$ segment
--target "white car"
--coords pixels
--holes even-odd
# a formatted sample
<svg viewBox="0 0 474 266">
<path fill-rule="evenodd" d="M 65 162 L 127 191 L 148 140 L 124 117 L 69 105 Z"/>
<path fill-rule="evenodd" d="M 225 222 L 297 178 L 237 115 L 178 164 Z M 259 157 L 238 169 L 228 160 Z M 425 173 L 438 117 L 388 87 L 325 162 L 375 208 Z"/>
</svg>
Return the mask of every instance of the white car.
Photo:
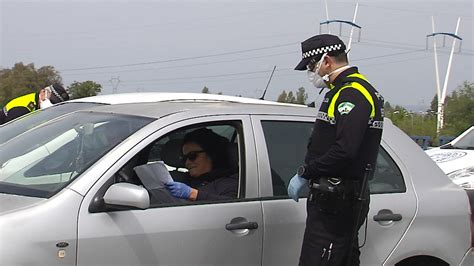
<svg viewBox="0 0 474 266">
<path fill-rule="evenodd" d="M 467 189 L 474 189 L 474 126 L 472 126 L 452 141 L 437 148 L 426 150 L 426 152 L 451 179 L 455 183 Z"/>
</svg>

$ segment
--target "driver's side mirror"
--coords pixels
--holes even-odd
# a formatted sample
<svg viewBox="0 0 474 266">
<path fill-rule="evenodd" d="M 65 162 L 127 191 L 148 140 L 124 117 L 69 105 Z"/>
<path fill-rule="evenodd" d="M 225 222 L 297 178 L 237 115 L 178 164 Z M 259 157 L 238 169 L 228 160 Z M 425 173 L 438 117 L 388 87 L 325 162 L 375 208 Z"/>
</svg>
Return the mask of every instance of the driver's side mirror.
<svg viewBox="0 0 474 266">
<path fill-rule="evenodd" d="M 140 186 L 128 183 L 116 183 L 109 187 L 106 192 L 103 198 L 106 205 L 118 206 L 122 206 L 133 207 L 141 209 L 145 209 L 149 208 L 150 204 L 150 200 L 148 192 L 146 189 Z"/>
</svg>

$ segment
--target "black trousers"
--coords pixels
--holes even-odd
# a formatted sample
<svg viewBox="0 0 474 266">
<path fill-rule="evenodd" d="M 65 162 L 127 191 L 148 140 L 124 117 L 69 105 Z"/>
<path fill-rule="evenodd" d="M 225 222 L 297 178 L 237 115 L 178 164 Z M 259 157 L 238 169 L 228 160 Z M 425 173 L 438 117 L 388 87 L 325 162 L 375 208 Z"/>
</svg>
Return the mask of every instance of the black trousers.
<svg viewBox="0 0 474 266">
<path fill-rule="evenodd" d="M 336 199 L 332 196 L 325 193 L 318 193 L 312 190 L 313 195 L 308 197 L 307 206 L 307 214 L 306 225 L 300 258 L 299 262 L 299 266 L 339 265 L 347 265 L 347 259 L 351 261 L 350 266 L 358 266 L 360 263 L 359 258 L 360 254 L 357 235 L 351 247 L 351 243 L 352 231 L 355 224 L 356 215 L 356 211 L 361 205 L 356 203 L 355 199 Z M 366 200 L 362 205 L 362 211 L 359 219 L 357 222 L 357 228 L 360 229 L 367 215 L 369 207 L 369 198 L 367 194 Z M 350 258 L 348 258 L 349 249 L 352 249 Z"/>
</svg>

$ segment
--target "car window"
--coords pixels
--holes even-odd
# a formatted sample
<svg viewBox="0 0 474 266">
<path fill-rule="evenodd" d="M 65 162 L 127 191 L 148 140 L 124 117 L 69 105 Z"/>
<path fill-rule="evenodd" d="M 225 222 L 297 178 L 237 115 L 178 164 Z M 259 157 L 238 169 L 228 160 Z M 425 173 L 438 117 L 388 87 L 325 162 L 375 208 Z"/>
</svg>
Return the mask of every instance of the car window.
<svg viewBox="0 0 474 266">
<path fill-rule="evenodd" d="M 312 132 L 313 126 L 312 122 L 267 121 L 266 121 L 262 121 L 262 126 L 264 133 L 270 163 L 272 178 L 273 195 L 276 197 L 283 196 L 287 196 L 287 188 L 290 178 L 295 174 L 296 170 L 304 161 L 304 157 L 307 149 L 307 145 Z M 373 179 L 369 182 L 371 194 L 406 192 L 406 189 L 401 171 L 393 160 L 383 148 L 380 147 Z M 300 197 L 305 197 L 309 193 L 307 188 L 300 193 Z"/>
<path fill-rule="evenodd" d="M 212 199 L 193 202 L 188 200 L 174 198 L 162 184 L 157 183 L 149 184 L 150 177 L 144 176 L 143 172 L 138 171 L 134 168 L 141 165 L 149 165 L 163 162 L 174 181 L 184 183 L 194 188 L 200 189 L 200 187 L 194 187 L 196 184 L 186 168 L 182 156 L 182 147 L 183 139 L 186 134 L 199 129 L 206 129 L 226 139 L 229 144 L 222 148 L 226 158 L 227 166 L 225 170 L 225 177 L 231 177 L 236 179 L 236 186 L 237 194 L 235 198 L 243 197 L 243 192 L 241 188 L 243 184 L 240 165 L 243 143 L 243 137 L 241 127 L 241 123 L 236 120 L 231 122 L 193 125 L 176 130 L 158 139 L 139 152 L 116 173 L 114 177 L 116 182 L 128 182 L 144 186 L 148 190 L 151 201 L 151 205 L 156 207 L 164 205 L 180 205 L 194 203 L 206 203 L 218 201 L 227 201 L 233 199 Z M 204 185 L 212 182 L 205 181 L 200 185 Z"/>
<path fill-rule="evenodd" d="M 308 142 L 312 132 L 313 126 L 313 122 L 299 122 L 277 121 L 262 121 L 262 126 L 264 133 L 270 163 L 272 179 L 273 195 L 276 196 L 287 196 L 287 188 L 290 178 L 295 174 L 298 167 L 304 162 L 304 158 Z M 305 188 L 299 195 L 305 197 L 309 191 Z"/>
<path fill-rule="evenodd" d="M 376 167 L 374 173 L 373 179 L 369 181 L 369 186 L 371 194 L 394 193 L 402 193 L 406 191 L 406 188 L 402 174 L 399 168 L 395 162 L 384 149 L 380 147 L 377 158 Z"/>
<path fill-rule="evenodd" d="M 50 197 L 63 188 L 123 140 L 154 119 L 147 118 L 87 112 L 75 112 L 49 123 L 45 123 L 16 137 L 1 145 L 0 162 L 0 192 L 20 195 L 40 197 Z"/>
</svg>

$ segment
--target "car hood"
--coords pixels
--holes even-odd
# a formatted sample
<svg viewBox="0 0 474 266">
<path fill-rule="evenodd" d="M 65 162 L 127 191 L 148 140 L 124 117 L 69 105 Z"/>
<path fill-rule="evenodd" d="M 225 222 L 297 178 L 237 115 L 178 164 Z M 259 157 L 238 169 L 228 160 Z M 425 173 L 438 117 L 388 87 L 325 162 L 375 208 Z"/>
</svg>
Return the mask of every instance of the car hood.
<svg viewBox="0 0 474 266">
<path fill-rule="evenodd" d="M 433 149 L 425 151 L 437 164 L 446 174 L 452 173 L 454 171 L 472 166 L 474 166 L 474 150 L 449 149 Z"/>
<path fill-rule="evenodd" d="M 0 215 L 4 213 L 9 212 L 15 210 L 22 209 L 38 203 L 47 200 L 43 198 L 31 197 L 23 196 L 7 194 L 0 193 Z"/>
</svg>

